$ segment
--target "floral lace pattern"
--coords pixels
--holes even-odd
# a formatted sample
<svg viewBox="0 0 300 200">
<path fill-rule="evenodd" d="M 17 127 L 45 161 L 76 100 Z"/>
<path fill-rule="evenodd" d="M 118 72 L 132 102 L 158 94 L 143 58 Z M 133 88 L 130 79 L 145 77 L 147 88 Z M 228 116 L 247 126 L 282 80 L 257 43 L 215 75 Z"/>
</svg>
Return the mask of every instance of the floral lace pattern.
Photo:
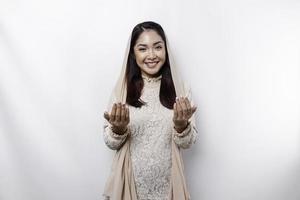
<svg viewBox="0 0 300 200">
<path fill-rule="evenodd" d="M 161 77 L 151 78 L 147 78 L 143 77 L 144 81 L 144 87 L 141 98 L 147 104 L 139 109 L 129 105 L 130 113 L 130 121 L 129 128 L 130 132 L 125 134 L 121 137 L 114 134 L 109 128 L 105 128 L 104 137 L 105 142 L 111 149 L 118 149 L 130 133 L 130 150 L 137 195 L 139 200 L 167 200 L 170 190 L 171 168 L 171 142 L 172 138 L 180 147 L 187 148 L 195 141 L 196 130 L 189 126 L 184 132 L 179 134 L 174 130 L 172 118 L 173 116 L 173 110 L 168 109 L 161 104 L 159 100 L 159 90 Z"/>
<path fill-rule="evenodd" d="M 130 112 L 135 114 L 131 118 L 131 126 L 130 124 L 131 136 L 130 149 L 133 169 L 138 197 L 139 200 L 166 200 L 168 195 L 170 185 L 171 165 L 171 149 L 172 117 L 173 111 L 166 108 L 160 104 L 159 97 L 159 91 L 160 81 L 153 81 L 149 79 L 145 81 L 145 86 L 141 98 L 143 101 L 147 102 L 147 105 L 137 109 L 134 107 L 130 107 Z"/>
</svg>

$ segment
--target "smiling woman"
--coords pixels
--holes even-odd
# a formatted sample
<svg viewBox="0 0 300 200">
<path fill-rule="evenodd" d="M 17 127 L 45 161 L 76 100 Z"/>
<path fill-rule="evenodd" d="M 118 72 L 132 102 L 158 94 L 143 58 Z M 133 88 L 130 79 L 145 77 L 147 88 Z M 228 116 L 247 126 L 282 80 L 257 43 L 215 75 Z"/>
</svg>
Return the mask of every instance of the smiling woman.
<svg viewBox="0 0 300 200">
<path fill-rule="evenodd" d="M 117 151 L 113 164 L 111 174 L 107 182 L 104 193 L 105 199 L 114 200 L 144 200 L 148 199 L 165 200 L 189 200 L 190 196 L 187 190 L 183 170 L 183 164 L 179 150 L 189 148 L 196 140 L 197 132 L 194 120 L 195 107 L 192 102 L 190 90 L 181 83 L 171 58 L 165 33 L 160 25 L 154 22 L 144 22 L 135 26 L 132 32 L 121 75 L 113 93 L 108 107 L 109 112 L 104 113 L 105 120 L 104 129 L 104 140 L 108 147 Z"/>
<path fill-rule="evenodd" d="M 168 108 L 172 109 L 176 97 L 174 85 L 172 79 L 170 68 L 166 43 L 166 38 L 162 28 L 160 28 L 154 24 L 148 23 L 144 23 L 143 26 L 136 26 L 132 33 L 132 38 L 130 44 L 130 49 L 126 69 L 126 77 L 127 93 L 126 102 L 130 105 L 137 107 L 140 107 L 146 103 L 140 98 L 144 84 L 143 79 L 155 78 L 161 78 L 160 93 L 160 100 L 163 105 Z"/>
</svg>

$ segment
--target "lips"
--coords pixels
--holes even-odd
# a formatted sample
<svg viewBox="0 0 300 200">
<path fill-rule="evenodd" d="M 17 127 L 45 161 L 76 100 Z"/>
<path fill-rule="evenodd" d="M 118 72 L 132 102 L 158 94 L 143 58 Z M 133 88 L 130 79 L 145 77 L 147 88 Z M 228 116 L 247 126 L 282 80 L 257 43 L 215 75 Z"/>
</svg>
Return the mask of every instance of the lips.
<svg viewBox="0 0 300 200">
<path fill-rule="evenodd" d="M 151 68 L 156 66 L 157 62 L 158 63 L 160 62 L 158 61 L 154 62 L 145 62 L 146 65 Z"/>
</svg>

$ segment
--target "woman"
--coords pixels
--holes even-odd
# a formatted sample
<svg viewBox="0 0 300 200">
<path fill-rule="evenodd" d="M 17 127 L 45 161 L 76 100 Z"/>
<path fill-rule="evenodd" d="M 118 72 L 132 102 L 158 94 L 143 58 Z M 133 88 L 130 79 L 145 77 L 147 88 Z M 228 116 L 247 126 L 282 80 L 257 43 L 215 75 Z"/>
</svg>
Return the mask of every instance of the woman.
<svg viewBox="0 0 300 200">
<path fill-rule="evenodd" d="M 189 200 L 190 196 L 187 190 L 183 172 L 183 165 L 180 152 L 180 148 L 189 148 L 196 140 L 197 131 L 195 125 L 193 115 L 197 108 L 192 105 L 190 91 L 183 85 L 178 76 L 170 52 L 165 33 L 159 24 L 150 21 L 138 24 L 134 28 L 129 41 L 121 74 L 112 96 L 108 107 L 109 112 L 103 113 L 106 120 L 104 127 L 104 141 L 109 148 L 117 151 L 113 164 L 111 174 L 107 182 L 104 195 L 108 200 Z"/>
</svg>

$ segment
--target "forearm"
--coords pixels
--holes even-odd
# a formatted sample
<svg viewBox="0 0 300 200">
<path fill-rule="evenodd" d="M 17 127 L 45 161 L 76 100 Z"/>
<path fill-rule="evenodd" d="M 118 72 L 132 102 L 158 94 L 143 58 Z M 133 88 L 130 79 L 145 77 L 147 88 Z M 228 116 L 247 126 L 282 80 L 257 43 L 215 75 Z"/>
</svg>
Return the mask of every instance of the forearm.
<svg viewBox="0 0 300 200">
<path fill-rule="evenodd" d="M 129 128 L 127 128 L 125 132 L 122 134 L 117 134 L 120 133 L 120 132 L 113 128 L 112 127 L 111 125 L 107 124 L 105 125 L 104 126 L 104 133 L 103 135 L 105 144 L 111 149 L 113 150 L 117 150 L 120 149 L 125 142 L 129 133 Z"/>
<path fill-rule="evenodd" d="M 176 129 L 174 126 L 173 131 L 173 138 L 175 143 L 181 148 L 186 149 L 190 147 L 196 142 L 197 130 L 195 126 L 191 123 L 190 122 L 184 130 Z"/>
</svg>

